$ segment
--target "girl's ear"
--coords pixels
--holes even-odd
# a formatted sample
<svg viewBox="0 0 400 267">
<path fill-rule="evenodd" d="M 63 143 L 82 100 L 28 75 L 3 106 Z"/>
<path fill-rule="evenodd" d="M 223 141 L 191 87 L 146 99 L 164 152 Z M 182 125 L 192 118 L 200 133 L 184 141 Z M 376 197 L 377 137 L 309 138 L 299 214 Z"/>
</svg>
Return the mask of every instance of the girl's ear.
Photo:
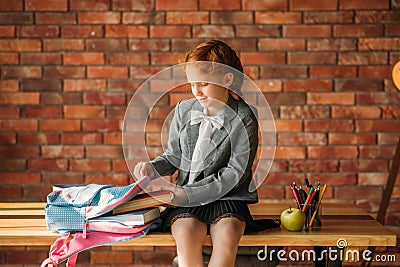
<svg viewBox="0 0 400 267">
<path fill-rule="evenodd" d="M 228 88 L 229 87 L 232 85 L 234 79 L 234 75 L 232 73 L 228 73 L 224 75 L 223 82 L 224 87 Z"/>
</svg>

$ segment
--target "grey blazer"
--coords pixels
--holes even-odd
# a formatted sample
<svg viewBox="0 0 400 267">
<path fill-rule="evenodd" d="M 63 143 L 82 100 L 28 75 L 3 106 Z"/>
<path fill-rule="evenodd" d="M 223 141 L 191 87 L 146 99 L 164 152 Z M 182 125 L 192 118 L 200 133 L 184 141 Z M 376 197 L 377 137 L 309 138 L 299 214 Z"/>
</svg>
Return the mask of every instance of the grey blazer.
<svg viewBox="0 0 400 267">
<path fill-rule="evenodd" d="M 211 138 L 212 147 L 205 158 L 205 169 L 197 174 L 195 181 L 191 184 L 187 184 L 188 180 L 191 160 L 199 132 L 199 124 L 190 125 L 191 110 L 203 111 L 201 105 L 195 98 L 181 101 L 176 106 L 170 128 L 168 146 L 164 153 L 150 162 L 156 171 L 156 176 L 173 175 L 178 169 L 177 185 L 184 189 L 188 197 L 190 206 L 206 204 L 218 199 L 225 200 L 240 200 L 255 204 L 258 200 L 257 191 L 249 192 L 249 186 L 252 181 L 252 166 L 258 146 L 258 122 L 256 116 L 256 111 L 243 101 L 237 100 L 230 96 L 228 102 L 223 111 L 224 117 L 223 127 L 215 130 Z"/>
</svg>

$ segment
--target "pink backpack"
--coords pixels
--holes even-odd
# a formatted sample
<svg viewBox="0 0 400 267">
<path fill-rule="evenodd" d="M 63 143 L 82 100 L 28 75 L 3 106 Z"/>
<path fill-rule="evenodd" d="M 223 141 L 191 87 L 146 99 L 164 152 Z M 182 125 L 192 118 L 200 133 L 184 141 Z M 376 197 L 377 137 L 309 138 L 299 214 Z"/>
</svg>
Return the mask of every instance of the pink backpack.
<svg viewBox="0 0 400 267">
<path fill-rule="evenodd" d="M 47 228 L 63 234 L 55 241 L 50 250 L 49 257 L 43 261 L 41 267 L 45 267 L 49 264 L 58 264 L 63 261 L 67 260 L 66 266 L 75 266 L 76 260 L 79 252 L 95 247 L 122 242 L 138 238 L 147 234 L 149 230 L 156 228 L 159 222 L 156 220 L 146 224 L 138 226 L 128 226 L 115 221 L 96 221 L 95 218 L 104 214 L 110 211 L 119 205 L 128 201 L 135 197 L 150 181 L 150 177 L 144 177 L 135 183 L 124 187 L 98 185 L 94 184 L 72 187 L 54 191 L 48 195 L 46 208 L 45 209 Z"/>
</svg>

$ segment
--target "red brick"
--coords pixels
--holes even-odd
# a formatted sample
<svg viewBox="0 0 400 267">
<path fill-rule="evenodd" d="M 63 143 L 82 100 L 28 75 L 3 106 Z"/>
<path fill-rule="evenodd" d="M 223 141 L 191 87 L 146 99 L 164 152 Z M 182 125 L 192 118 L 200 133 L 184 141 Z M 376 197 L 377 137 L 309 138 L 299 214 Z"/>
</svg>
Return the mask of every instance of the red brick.
<svg viewBox="0 0 400 267">
<path fill-rule="evenodd" d="M 353 132 L 354 128 L 353 121 L 351 120 L 306 120 L 304 123 L 304 131 L 307 132 Z"/>
<path fill-rule="evenodd" d="M 388 178 L 388 173 L 359 173 L 358 176 L 358 184 L 361 185 L 385 185 Z M 400 175 L 397 175 L 396 183 L 394 184 L 399 185 L 400 185 Z"/>
<path fill-rule="evenodd" d="M 3 0 L 0 6 L 0 11 L 22 11 L 23 9 L 23 0 L 9 0 L 5 1 Z"/>
<path fill-rule="evenodd" d="M 309 92 L 316 91 L 314 92 L 322 91 L 326 92 L 328 91 L 332 91 L 332 81 L 330 80 L 286 80 L 284 83 L 284 91 L 291 92 Z"/>
<path fill-rule="evenodd" d="M 255 15 L 255 23 L 258 24 L 301 24 L 302 20 L 302 14 L 299 12 L 256 12 Z"/>
<path fill-rule="evenodd" d="M 0 91 L 5 92 L 14 92 L 19 90 L 19 84 L 17 80 L 4 80 L 0 81 Z"/>
<path fill-rule="evenodd" d="M 355 118 L 380 118 L 381 116 L 381 109 L 378 107 L 365 106 L 343 107 L 333 106 L 332 109 L 332 118 L 350 118 L 348 119 Z"/>
<path fill-rule="evenodd" d="M 262 66 L 260 68 L 261 74 L 260 72 L 260 77 L 265 78 L 307 78 L 307 67 L 299 66 L 300 67 L 294 66 L 281 66 L 277 65 L 277 66 L 270 67 Z"/>
<path fill-rule="evenodd" d="M 398 29 L 399 26 L 396 24 L 392 24 L 394 25 L 385 25 L 385 36 L 392 37 L 399 37 L 400 35 L 400 31 Z"/>
<path fill-rule="evenodd" d="M 83 103 L 91 105 L 95 104 L 108 105 L 125 105 L 126 103 L 126 95 L 123 93 L 103 93 L 105 94 L 99 93 L 85 93 L 83 97 Z"/>
<path fill-rule="evenodd" d="M 189 20 L 191 25 L 198 24 L 209 24 L 209 13 L 207 12 L 200 12 L 202 11 L 196 12 L 175 12 L 171 11 L 166 13 L 166 24 L 188 24 Z"/>
<path fill-rule="evenodd" d="M 309 24 L 332 24 L 353 23 L 353 18 L 354 16 L 352 11 L 327 11 L 323 12 L 315 11 L 311 11 L 307 12 L 304 12 L 304 23 Z"/>
<path fill-rule="evenodd" d="M 109 53 L 107 56 L 106 63 L 112 65 L 130 65 L 135 64 L 135 66 L 138 65 L 148 65 L 149 63 L 149 54 L 147 53 L 128 53 L 130 54 L 122 53 Z"/>
<path fill-rule="evenodd" d="M 201 26 L 193 26 L 192 32 L 192 36 L 196 38 L 230 38 L 234 37 L 234 31 L 235 33 L 233 26 L 225 26 L 203 25 Z"/>
<path fill-rule="evenodd" d="M 314 37 L 327 37 L 331 36 L 331 28 L 330 26 L 322 25 L 290 25 L 286 26 L 283 26 L 283 36 L 286 37 L 309 37 L 307 38 Z"/>
<path fill-rule="evenodd" d="M 357 182 L 357 175 L 352 173 L 348 174 L 344 173 L 314 173 L 310 176 L 312 177 L 312 181 L 320 181 L 321 184 L 334 185 L 355 185 Z"/>
<path fill-rule="evenodd" d="M 122 22 L 124 24 L 131 24 L 140 25 L 138 24 L 147 25 L 149 24 L 154 25 L 165 24 L 165 18 L 166 14 L 164 12 L 125 12 L 123 13 Z M 174 12 L 169 12 L 168 14 Z"/>
<path fill-rule="evenodd" d="M 51 119 L 53 120 L 41 120 L 40 123 L 40 130 L 43 131 L 80 131 L 81 127 L 80 126 L 80 120 L 55 120 Z"/>
<path fill-rule="evenodd" d="M 310 0 L 291 0 L 290 3 L 290 10 L 336 10 L 337 6 L 337 0 L 326 1 Z"/>
<path fill-rule="evenodd" d="M 44 38 L 55 38 L 59 37 L 59 27 L 55 26 L 17 26 L 17 37 L 23 37 Z"/>
<path fill-rule="evenodd" d="M 383 36 L 384 32 L 383 31 L 383 25 L 336 25 L 333 27 L 334 35 L 334 36 L 341 37 L 377 37 Z"/>
<path fill-rule="evenodd" d="M 127 40 L 123 39 L 114 39 L 108 38 L 106 39 L 96 39 L 86 40 L 87 48 L 88 51 L 97 51 L 101 52 L 108 51 L 128 51 L 128 44 Z"/>
<path fill-rule="evenodd" d="M 48 11 L 50 10 L 55 11 L 66 11 L 68 7 L 68 5 L 67 0 L 26 0 L 25 3 L 25 10 L 30 11 Z"/>
<path fill-rule="evenodd" d="M 375 10 L 382 9 L 389 9 L 389 4 L 390 4 L 388 0 L 377 1 L 371 0 L 340 0 L 340 3 L 339 8 L 342 9 L 352 9 L 356 10 L 363 9 L 371 9 Z"/>
<path fill-rule="evenodd" d="M 25 171 L 26 167 L 26 160 L 24 159 L 9 159 L 5 158 L 7 159 L 2 159 L 0 162 L 0 170 L 5 171 Z"/>
<path fill-rule="evenodd" d="M 15 106 L 16 107 L 8 106 L 0 106 L 0 118 L 19 118 L 20 114 L 20 108 Z"/>
<path fill-rule="evenodd" d="M 236 37 L 247 37 L 245 38 L 252 37 L 261 37 L 261 38 L 266 36 L 271 37 L 279 37 L 280 35 L 280 30 L 278 26 L 264 25 L 237 25 L 236 28 Z M 227 29 L 220 29 L 223 30 L 229 30 Z M 197 36 L 200 37 L 204 37 L 202 36 Z M 224 26 L 227 27 L 229 26 Z"/>
<path fill-rule="evenodd" d="M 306 151 L 304 147 L 296 147 L 290 146 L 292 147 L 287 147 L 279 146 L 281 147 L 277 147 L 275 153 L 274 158 L 277 159 L 301 159 L 306 157 Z"/>
<path fill-rule="evenodd" d="M 212 2 L 205 0 L 200 0 L 199 2 L 200 6 L 199 10 L 220 10 L 224 11 L 229 10 L 240 10 L 241 8 L 241 1 L 239 0 L 220 0 L 210 1 Z"/>
<path fill-rule="evenodd" d="M 300 64 L 305 65 L 303 64 L 312 65 L 327 65 L 336 64 L 336 53 L 332 52 L 289 52 L 288 55 L 288 63 L 291 64 Z"/>
<path fill-rule="evenodd" d="M 329 144 L 338 145 L 372 145 L 376 144 L 376 134 L 354 134 L 332 133 L 328 135 L 329 143 Z"/>
<path fill-rule="evenodd" d="M 22 188 L 21 186 L 15 187 L 17 186 L 3 186 L 1 187 L 0 188 L 0 199 L 2 199 L 2 201 L 10 201 L 10 199 L 21 199 L 22 195 Z M 38 263 L 40 261 L 39 259 Z"/>
<path fill-rule="evenodd" d="M 0 120 L 0 128 L 4 131 L 36 131 L 38 128 L 38 124 L 37 120 L 29 119 L 18 119 L 14 120 L 8 119 L 6 120 Z"/>
<path fill-rule="evenodd" d="M 154 0 L 139 0 L 135 1 L 117 0 L 112 0 L 112 6 L 113 10 L 132 11 L 149 11 L 154 10 Z"/>
<path fill-rule="evenodd" d="M 104 64 L 104 54 L 102 53 L 67 53 L 63 54 L 63 60 L 65 65 L 87 65 Z"/>
<path fill-rule="evenodd" d="M 352 66 L 311 66 L 310 69 L 310 77 L 317 78 L 353 78 L 357 77 L 357 68 Z"/>
<path fill-rule="evenodd" d="M 121 20 L 121 16 L 119 12 L 82 12 L 78 13 L 78 23 L 81 24 L 119 24 Z"/>
<path fill-rule="evenodd" d="M 253 22 L 253 13 L 251 12 L 235 11 L 228 11 L 226 12 L 220 11 L 218 12 L 211 12 L 211 24 L 224 24 L 222 25 L 229 24 L 252 24 Z M 203 20 L 198 20 L 199 24 L 208 24 L 208 14 L 204 12 L 201 13 L 205 13 L 204 18 L 201 19 Z M 168 19 L 168 15 L 167 13 L 167 17 Z"/>
<path fill-rule="evenodd" d="M 334 39 L 309 39 L 307 42 L 307 50 L 312 51 L 352 51 L 357 49 L 357 43 L 356 39 L 344 38 L 338 38 Z"/>
<path fill-rule="evenodd" d="M 0 64 L 3 65 L 15 65 L 19 64 L 19 57 L 18 53 L 0 53 Z M 1 28 L 0 30 L 1 32 Z"/>
<path fill-rule="evenodd" d="M 6 92 L 8 93 L 0 93 L 0 104 L 22 105 L 32 105 L 39 104 L 39 100 L 40 94 L 36 92 L 37 93 L 28 93 L 24 92 L 12 93 Z"/>
<path fill-rule="evenodd" d="M 4 133 L 0 133 L 0 144 L 16 144 L 16 133 L 9 133 L 11 132 L 6 133 L 2 132 Z"/>
<path fill-rule="evenodd" d="M 98 11 L 102 11 L 109 10 L 110 8 L 110 0 L 88 0 L 84 1 L 78 0 L 69 0 L 70 6 L 70 10 L 75 11 L 73 10 L 91 11 L 95 10 Z"/>
<path fill-rule="evenodd" d="M 0 37 L 5 38 L 14 38 L 15 36 L 15 26 L 0 26 Z"/>
<path fill-rule="evenodd" d="M 170 49 L 169 41 L 168 40 L 160 39 L 150 39 L 152 40 L 146 39 L 130 39 L 129 42 L 129 50 L 134 51 L 169 51 Z"/>
<path fill-rule="evenodd" d="M 121 145 L 116 146 L 110 145 L 102 145 L 100 146 L 87 146 L 86 149 L 86 157 L 91 158 L 123 158 L 123 154 Z"/>
<path fill-rule="evenodd" d="M 64 117 L 67 118 L 104 118 L 105 116 L 105 110 L 103 106 L 64 106 Z"/>
<path fill-rule="evenodd" d="M 84 78 L 85 76 L 85 67 L 78 67 L 72 66 L 74 67 L 66 66 L 57 66 L 55 67 L 44 67 L 44 77 L 53 79 L 56 78 L 63 78 L 61 79 L 68 78 Z"/>
<path fill-rule="evenodd" d="M 65 159 L 30 159 L 32 160 L 28 160 L 28 169 L 31 171 L 67 171 L 68 169 L 68 161 Z"/>
<path fill-rule="evenodd" d="M 153 38 L 167 38 L 165 37 L 172 38 L 186 38 L 190 37 L 191 33 L 191 31 L 190 26 L 150 26 L 150 37 Z"/>
<path fill-rule="evenodd" d="M 83 184 L 84 182 L 84 176 L 82 173 L 66 172 L 43 172 L 42 178 L 43 184 L 48 184 L 52 185 L 57 184 L 64 184 L 67 182 L 71 184 Z"/>
<path fill-rule="evenodd" d="M 158 67 L 140 66 L 133 66 L 135 67 L 130 67 L 130 77 L 136 79 L 146 79 L 159 72 L 163 70 L 165 68 L 163 67 Z"/>
<path fill-rule="evenodd" d="M 310 104 L 327 104 L 334 105 L 332 104 L 341 105 L 346 105 L 355 104 L 355 95 L 352 93 L 308 93 L 307 96 L 307 103 Z"/>
<path fill-rule="evenodd" d="M 136 89 L 140 87 L 140 85 L 144 82 L 141 80 L 125 79 L 123 80 L 109 80 L 107 83 L 107 89 L 114 91 L 114 92 L 125 91 L 132 93 L 132 92 L 136 91 Z"/>
<path fill-rule="evenodd" d="M 62 26 L 61 29 L 61 37 L 64 38 L 96 38 L 103 37 L 104 35 L 104 31 L 102 26 Z"/>
<path fill-rule="evenodd" d="M 334 173 L 338 171 L 339 164 L 337 160 L 291 160 L 289 164 L 289 171 L 292 172 L 310 172 L 314 173 L 323 172 L 323 173 L 334 172 Z"/>
<path fill-rule="evenodd" d="M 106 87 L 106 82 L 105 80 L 95 79 L 92 79 L 88 80 L 64 80 L 64 91 L 104 91 Z"/>
<path fill-rule="evenodd" d="M 123 263 L 127 264 L 133 262 L 133 256 L 132 252 L 120 252 L 112 251 L 114 252 L 98 251 L 92 251 L 91 254 L 91 264 L 104 264 L 108 263 L 119 264 Z"/>
<path fill-rule="evenodd" d="M 356 121 L 356 132 L 395 132 L 399 130 L 400 128 L 400 121 L 392 120 L 360 120 Z"/>
<path fill-rule="evenodd" d="M 51 146 L 42 146 L 41 149 L 41 157 L 44 158 L 83 158 L 85 155 L 83 146 L 71 146 L 59 145 L 55 146 L 53 145 Z"/>
<path fill-rule="evenodd" d="M 358 152 L 357 147 L 353 146 L 328 146 L 330 147 L 324 146 L 308 146 L 307 149 L 307 154 L 308 158 L 315 158 L 319 159 L 326 158 L 334 158 L 332 159 L 339 158 L 339 159 L 346 158 L 357 158 L 358 154 Z"/>
<path fill-rule="evenodd" d="M 62 111 L 61 107 L 57 106 L 28 106 L 24 108 L 25 112 L 25 116 L 29 118 L 61 118 L 62 116 Z"/>
<path fill-rule="evenodd" d="M 289 105 L 304 104 L 305 102 L 305 95 L 302 93 L 292 93 L 288 94 L 274 93 L 267 93 L 263 94 L 269 105 L 279 105 L 277 106 L 285 105 Z"/>
<path fill-rule="evenodd" d="M 88 78 L 128 78 L 128 68 L 126 67 L 88 67 L 87 72 Z"/>
<path fill-rule="evenodd" d="M 244 64 L 246 65 L 253 64 L 262 65 L 266 64 L 270 65 L 271 64 L 285 64 L 285 59 L 286 57 L 284 53 L 280 53 L 278 52 L 274 53 L 262 52 L 243 52 L 239 54 L 243 65 Z"/>
<path fill-rule="evenodd" d="M 101 144 L 102 142 L 102 134 L 100 133 L 63 133 L 61 137 L 61 143 L 67 145 L 76 145 L 83 144 L 87 145 L 94 144 Z"/>
<path fill-rule="evenodd" d="M 302 121 L 300 120 L 281 120 L 275 119 L 275 122 L 276 132 L 301 132 L 303 129 Z M 260 128 L 262 129 L 266 129 L 266 127 L 263 127 L 264 122 L 262 121 L 264 120 L 260 120 Z"/>
<path fill-rule="evenodd" d="M 327 143 L 327 138 L 325 134 L 321 133 L 279 133 L 278 136 L 278 145 L 305 145 L 303 146 L 310 145 L 326 145 Z"/>
<path fill-rule="evenodd" d="M 104 144 L 115 145 L 121 145 L 122 141 L 122 133 L 116 132 L 112 132 L 108 133 L 104 133 Z"/>
<path fill-rule="evenodd" d="M 242 6 L 243 10 L 287 10 L 288 7 L 287 2 L 289 1 L 283 0 L 243 0 Z"/>
<path fill-rule="evenodd" d="M 380 187 L 358 187 L 360 186 L 354 187 L 347 186 L 343 187 L 339 187 L 335 189 L 335 198 L 342 199 L 357 199 L 366 198 L 370 200 L 373 199 L 377 199 L 381 197 L 382 191 Z"/>
<path fill-rule="evenodd" d="M 0 15 L 0 24 L 11 25 L 29 24 L 33 24 L 33 14 L 31 13 L 25 12 L 27 13 L 21 12 L 1 12 Z"/>
<path fill-rule="evenodd" d="M 395 133 L 378 133 L 378 144 L 381 145 L 393 145 L 397 144 L 397 143 L 399 139 L 398 135 Z"/>
<path fill-rule="evenodd" d="M 61 64 L 61 54 L 55 53 L 39 53 L 41 54 L 35 53 L 23 53 L 25 54 L 21 54 L 21 64 L 26 65 L 52 65 Z"/>
<path fill-rule="evenodd" d="M 157 1 L 156 2 L 156 10 L 198 10 L 198 5 L 197 0 L 173 0 L 175 1 L 167 0 L 159 0 Z"/>
<path fill-rule="evenodd" d="M 118 120 L 85 120 L 82 122 L 83 126 L 83 131 L 101 131 L 105 132 L 110 131 L 120 131 L 121 129 L 121 122 Z"/>
<path fill-rule="evenodd" d="M 42 78 L 42 71 L 40 67 L 21 66 L 19 67 L 2 67 L 1 71 L 2 77 L 3 79 L 16 78 Z"/>
<path fill-rule="evenodd" d="M 359 49 L 362 50 L 397 50 L 400 45 L 400 38 L 360 38 L 359 41 Z"/>
<path fill-rule="evenodd" d="M 361 79 L 344 79 L 342 80 L 335 81 L 335 91 L 348 91 L 346 92 L 355 91 L 383 91 L 383 85 L 380 79 L 376 80 L 369 79 L 365 80 Z"/>
<path fill-rule="evenodd" d="M 373 23 L 382 24 L 394 24 L 398 23 L 400 16 L 399 12 L 397 11 L 382 11 L 378 10 L 376 11 L 356 11 L 355 18 L 355 22 L 360 24 L 364 23 L 368 24 Z"/>
<path fill-rule="evenodd" d="M 340 52 L 339 55 L 338 63 L 341 65 L 376 65 L 385 64 L 388 60 L 388 56 L 386 52 L 382 52 L 368 53 L 363 52 L 359 53 L 355 52 Z"/>
<path fill-rule="evenodd" d="M 59 144 L 60 142 L 60 138 L 58 134 L 52 133 L 18 133 L 18 140 L 19 144 Z"/>
<path fill-rule="evenodd" d="M 78 160 L 73 159 L 75 160 L 70 160 L 70 166 L 69 170 L 72 171 L 85 171 L 83 172 L 92 171 L 110 171 L 111 169 L 109 160 L 83 159 L 76 159 Z"/>
<path fill-rule="evenodd" d="M 57 104 L 62 105 L 66 104 L 70 105 L 77 104 L 81 104 L 82 102 L 80 93 L 42 93 L 41 96 L 41 104 L 48 105 L 53 105 Z"/>
<path fill-rule="evenodd" d="M 80 51 L 84 50 L 84 41 L 82 40 L 74 40 L 76 39 L 70 40 L 66 39 L 58 40 L 54 39 L 56 40 L 43 40 L 43 43 L 44 51 Z"/>
<path fill-rule="evenodd" d="M 360 150 L 360 158 L 373 159 L 386 159 L 390 160 L 394 158 L 393 157 L 395 153 L 395 147 L 379 146 L 363 146 L 359 148 Z"/>
<path fill-rule="evenodd" d="M 362 78 L 390 78 L 390 66 L 360 66 L 359 69 L 359 77 Z"/>
<path fill-rule="evenodd" d="M 0 158 L 38 158 L 40 154 L 39 147 L 37 146 L 20 146 L 9 145 L 5 146 L 0 146 Z"/>
<path fill-rule="evenodd" d="M 279 80 L 256 80 L 252 81 L 254 82 L 258 89 L 259 90 L 264 93 L 273 92 L 281 92 L 282 90 L 282 82 Z"/>
<path fill-rule="evenodd" d="M 389 118 L 393 119 L 400 118 L 400 107 L 389 106 L 386 106 L 382 107 L 382 118 Z"/>
<path fill-rule="evenodd" d="M 329 107 L 323 106 L 307 106 L 301 105 L 303 106 L 281 106 L 280 109 L 280 118 L 285 119 L 290 119 L 309 118 L 319 118 L 321 119 L 330 117 L 330 114 Z"/>
<path fill-rule="evenodd" d="M 65 12 L 60 13 L 58 12 L 43 12 L 39 13 L 35 13 L 35 23 L 38 24 L 52 24 L 56 25 L 69 24 L 76 24 L 77 22 L 75 13 Z"/>
<path fill-rule="evenodd" d="M 169 53 L 158 53 L 155 52 L 151 53 L 151 65 L 168 65 L 177 64 L 180 62 L 182 62 L 185 56 L 185 54 L 183 53 L 175 53 L 177 52 Z"/>
<path fill-rule="evenodd" d="M 41 180 L 41 176 L 40 173 L 28 173 L 14 172 L 12 173 L 0 173 L 0 183 L 3 184 L 40 184 Z"/>
<path fill-rule="evenodd" d="M 136 38 L 144 38 L 148 37 L 148 27 L 146 26 L 123 26 L 119 25 L 117 26 L 111 25 L 107 25 L 106 27 L 106 31 L 105 36 L 108 37 L 115 37 Z"/>
<path fill-rule="evenodd" d="M 23 263 L 27 264 L 28 263 L 33 264 L 41 261 L 48 256 L 46 252 L 44 251 L 6 251 L 5 254 L 6 261 L 11 264 Z"/>
<path fill-rule="evenodd" d="M 106 174 L 100 173 L 102 174 L 87 174 L 86 176 L 85 183 L 90 184 L 90 183 L 105 184 L 110 184 L 120 186 L 124 186 L 128 184 L 129 179 L 129 175 L 127 174 L 115 174 L 117 173 Z"/>
<path fill-rule="evenodd" d="M 361 105 L 368 104 L 386 104 L 384 105 L 391 104 L 396 104 L 400 103 L 400 96 L 397 91 L 392 93 L 388 92 L 383 92 L 385 93 L 358 93 L 357 95 L 356 102 Z"/>
</svg>

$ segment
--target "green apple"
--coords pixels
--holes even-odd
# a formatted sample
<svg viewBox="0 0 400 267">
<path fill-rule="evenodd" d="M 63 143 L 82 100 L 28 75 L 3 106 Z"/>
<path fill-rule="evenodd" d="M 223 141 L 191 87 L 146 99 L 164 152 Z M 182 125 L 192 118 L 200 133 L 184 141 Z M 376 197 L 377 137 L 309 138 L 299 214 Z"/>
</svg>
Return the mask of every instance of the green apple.
<svg viewBox="0 0 400 267">
<path fill-rule="evenodd" d="M 287 230 L 292 231 L 300 231 L 303 227 L 306 220 L 306 216 L 304 212 L 302 210 L 295 208 L 290 208 L 286 210 L 284 210 L 281 214 L 280 219 L 282 224 Z"/>
</svg>

